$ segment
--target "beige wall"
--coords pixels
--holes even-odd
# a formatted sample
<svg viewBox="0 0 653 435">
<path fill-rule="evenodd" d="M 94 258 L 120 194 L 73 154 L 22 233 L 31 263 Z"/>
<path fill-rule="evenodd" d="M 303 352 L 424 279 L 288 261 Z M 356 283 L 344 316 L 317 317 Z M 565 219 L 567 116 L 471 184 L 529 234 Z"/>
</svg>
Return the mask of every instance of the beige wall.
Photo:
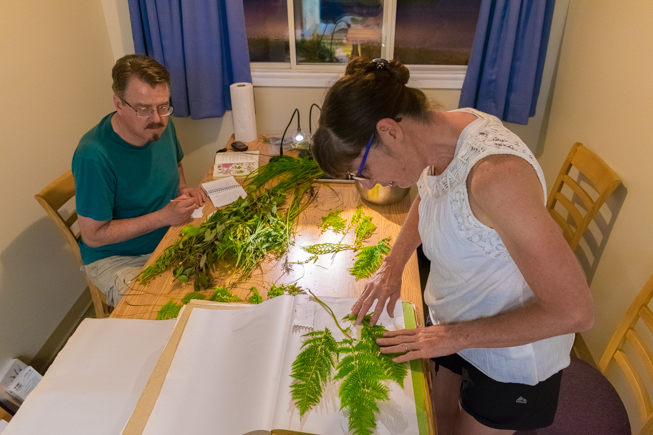
<svg viewBox="0 0 653 435">
<path fill-rule="evenodd" d="M 540 159 L 549 183 L 553 180 L 572 144 L 578 141 L 583 143 L 607 162 L 622 178 L 625 188 L 617 193 L 618 198 L 626 196 L 591 284 L 596 306 L 596 321 L 593 329 L 583 334 L 594 356 L 598 361 L 617 323 L 653 271 L 653 172 L 650 165 L 653 160 L 653 140 L 651 136 L 651 105 L 653 101 L 653 56 L 653 3 L 649 0 L 635 0 L 627 2 L 572 0 L 563 42 L 544 151 Z"/>
<path fill-rule="evenodd" d="M 61 0 L 54 2 L 30 0 L 5 0 L 0 3 L 0 153 L 2 159 L 0 203 L 0 332 L 0 368 L 9 358 L 22 357 L 28 363 L 84 290 L 85 284 L 79 268 L 57 229 L 34 199 L 34 195 L 69 168 L 73 152 L 81 135 L 111 109 L 110 69 L 112 64 L 111 50 L 100 0 Z"/>
</svg>

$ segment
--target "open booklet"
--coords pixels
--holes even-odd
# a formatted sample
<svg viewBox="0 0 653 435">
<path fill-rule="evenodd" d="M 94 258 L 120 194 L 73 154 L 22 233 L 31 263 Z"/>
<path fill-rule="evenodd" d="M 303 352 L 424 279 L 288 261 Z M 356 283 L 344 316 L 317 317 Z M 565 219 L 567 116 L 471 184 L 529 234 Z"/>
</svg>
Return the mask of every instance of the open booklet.
<svg viewBox="0 0 653 435">
<path fill-rule="evenodd" d="M 245 198 L 247 194 L 243 188 L 233 176 L 229 177 L 220 179 L 204 183 L 201 186 L 216 208 L 218 208 L 230 204 L 240 197 Z"/>
<path fill-rule="evenodd" d="M 164 378 L 149 383 L 143 396 L 154 391 L 147 400 L 141 399 L 122 435 L 170 435 L 182 433 L 235 435 L 274 434 L 278 429 L 317 434 L 346 434 L 348 426 L 346 411 L 341 411 L 338 394 L 339 382 L 329 382 L 318 405 L 301 418 L 290 396 L 291 366 L 299 352 L 306 332 L 328 327 L 337 341 L 343 338 L 333 319 L 313 298 L 301 296 L 280 296 L 261 304 L 238 309 L 220 310 L 188 306 L 193 310 L 188 316 L 180 315 L 183 331 Z M 405 378 L 403 387 L 389 382 L 390 400 L 379 404 L 376 434 L 425 434 L 424 395 L 418 392 L 423 381 L 418 365 L 411 364 L 412 372 Z M 410 314 L 414 328 L 413 306 L 399 303 L 393 320 L 385 312 L 379 321 L 389 330 L 404 327 L 404 311 Z M 339 320 L 348 313 L 355 299 L 324 297 L 324 301 L 332 308 Z"/>
<path fill-rule="evenodd" d="M 243 152 L 226 152 L 216 153 L 213 172 L 213 179 L 231 176 L 240 177 L 245 177 L 255 170 L 259 167 L 259 163 L 260 151 L 247 151 Z"/>
</svg>

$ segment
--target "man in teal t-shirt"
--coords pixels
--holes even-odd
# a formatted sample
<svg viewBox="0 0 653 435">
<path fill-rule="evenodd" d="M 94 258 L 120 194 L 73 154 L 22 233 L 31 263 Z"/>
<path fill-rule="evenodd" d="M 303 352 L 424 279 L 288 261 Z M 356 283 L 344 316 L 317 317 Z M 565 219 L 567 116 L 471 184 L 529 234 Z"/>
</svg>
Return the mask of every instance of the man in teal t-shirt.
<svg viewBox="0 0 653 435">
<path fill-rule="evenodd" d="M 129 286 L 129 282 L 137 275 L 170 226 L 183 224 L 189 220 L 193 210 L 205 204 L 206 198 L 201 189 L 187 187 L 181 163 L 183 156 L 173 122 L 169 119 L 172 109 L 169 103 L 170 76 L 167 70 L 155 60 L 139 55 L 128 55 L 118 60 L 112 71 L 115 111 L 102 119 L 100 123 L 83 136 L 73 156 L 72 169 L 75 180 L 76 204 L 81 234 L 80 249 L 86 272 L 91 280 L 107 297 L 107 304 L 115 306 Z"/>
</svg>

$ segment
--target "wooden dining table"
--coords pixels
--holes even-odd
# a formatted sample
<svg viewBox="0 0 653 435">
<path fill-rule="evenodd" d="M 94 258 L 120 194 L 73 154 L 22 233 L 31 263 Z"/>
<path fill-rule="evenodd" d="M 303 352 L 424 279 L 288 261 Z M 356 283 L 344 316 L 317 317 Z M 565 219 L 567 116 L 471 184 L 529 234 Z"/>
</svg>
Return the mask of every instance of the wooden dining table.
<svg viewBox="0 0 653 435">
<path fill-rule="evenodd" d="M 252 287 L 256 287 L 265 301 L 267 292 L 271 285 L 296 284 L 306 290 L 310 289 L 317 296 L 356 298 L 362 293 L 368 279 L 357 280 L 348 272 L 355 260 L 353 251 L 343 251 L 333 255 L 323 255 L 314 263 L 298 264 L 311 257 L 301 247 L 318 243 L 338 243 L 353 244 L 355 237 L 353 230 L 344 236 L 328 230 L 323 232 L 318 226 L 329 212 L 342 209 L 340 216 L 349 221 L 360 205 L 365 216 L 370 216 L 377 229 L 365 245 L 370 246 L 385 238 L 391 238 L 390 245 L 396 240 L 411 204 L 409 195 L 399 202 L 389 205 L 378 205 L 362 200 L 353 183 L 344 183 L 335 181 L 318 184 L 312 201 L 308 208 L 301 213 L 294 228 L 293 242 L 287 252 L 279 258 L 271 258 L 263 262 L 245 279 L 235 280 L 231 275 L 214 273 L 214 285 L 228 286 L 233 293 L 244 300 L 249 294 Z M 178 282 L 169 269 L 145 285 L 134 282 L 111 314 L 112 318 L 155 319 L 162 306 L 171 300 L 179 304 L 184 295 L 194 290 L 192 283 Z M 414 252 L 405 268 L 402 276 L 401 300 L 411 302 L 415 309 L 416 325 L 424 326 L 424 315 L 417 257 Z M 279 148 L 270 144 L 265 136 L 259 136 L 257 140 L 247 143 L 250 151 L 260 151 L 259 165 L 267 164 L 271 156 L 278 154 Z M 150 266 L 165 249 L 179 239 L 182 226 L 171 227 L 159 244 L 144 267 Z M 191 224 L 199 225 L 216 210 L 209 199 L 203 209 L 203 217 L 192 220 Z M 429 433 L 434 433 L 432 412 L 428 409 Z M 207 171 L 202 183 L 213 180 L 213 167 Z M 227 152 L 232 152 L 230 146 L 234 140 L 233 135 L 226 144 Z M 297 156 L 300 150 L 285 151 L 286 155 Z M 423 386 L 429 407 L 428 387 L 425 382 Z M 208 297 L 213 289 L 201 291 Z M 426 370 L 424 379 L 428 378 Z"/>
</svg>

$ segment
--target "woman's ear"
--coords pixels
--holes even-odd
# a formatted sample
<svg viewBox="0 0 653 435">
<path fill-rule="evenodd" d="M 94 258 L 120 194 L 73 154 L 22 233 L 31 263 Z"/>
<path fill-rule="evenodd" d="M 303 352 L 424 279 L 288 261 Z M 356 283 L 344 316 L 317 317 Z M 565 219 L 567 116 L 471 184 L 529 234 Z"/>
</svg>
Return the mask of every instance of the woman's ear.
<svg viewBox="0 0 653 435">
<path fill-rule="evenodd" d="M 388 118 L 384 118 L 377 122 L 376 128 L 379 139 L 383 144 L 392 146 L 402 144 L 404 140 L 404 134 L 403 130 L 399 124 L 394 119 Z"/>
</svg>

